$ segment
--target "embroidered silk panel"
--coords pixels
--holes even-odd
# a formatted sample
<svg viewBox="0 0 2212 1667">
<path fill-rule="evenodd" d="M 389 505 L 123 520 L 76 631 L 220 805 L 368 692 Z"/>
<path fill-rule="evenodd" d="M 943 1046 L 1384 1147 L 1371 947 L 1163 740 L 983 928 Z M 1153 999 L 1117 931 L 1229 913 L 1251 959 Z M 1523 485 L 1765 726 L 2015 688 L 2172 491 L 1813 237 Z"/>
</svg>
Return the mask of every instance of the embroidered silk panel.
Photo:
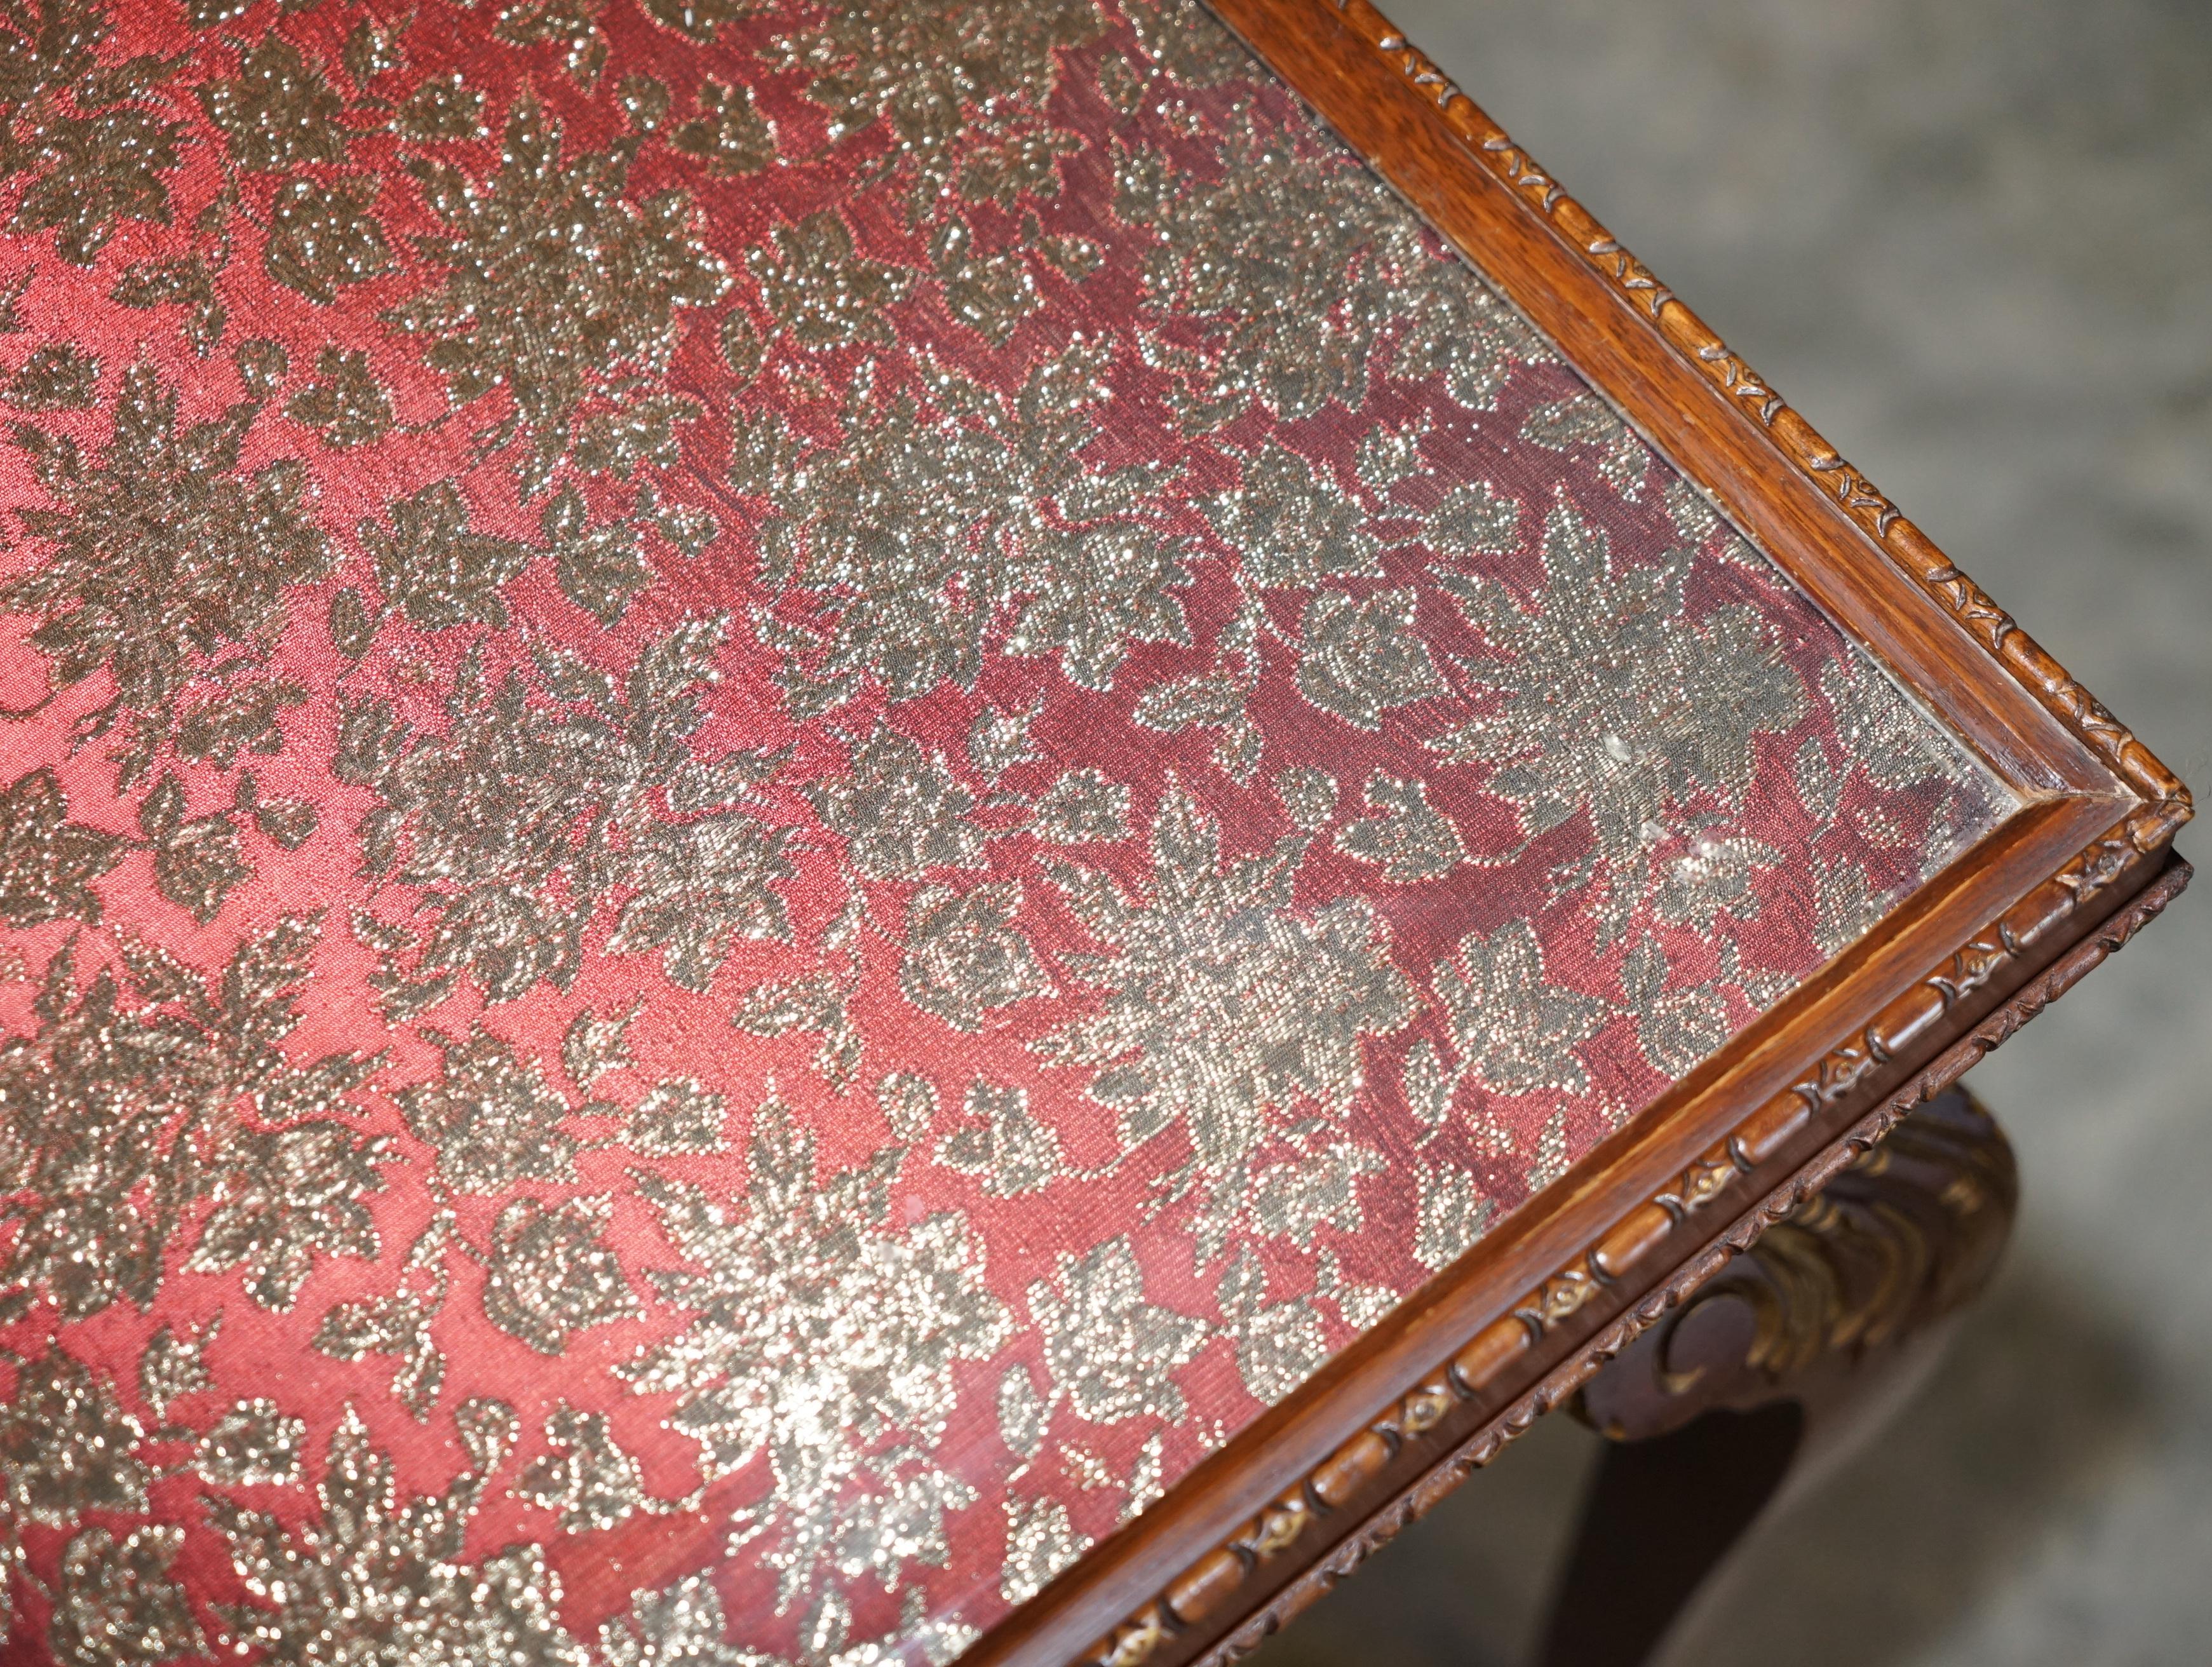
<svg viewBox="0 0 2212 1667">
<path fill-rule="evenodd" d="M 576 1664 L 942 1662 L 1160 1492 L 1991 826 L 2003 793 L 1196 8 L 1149 0 L 483 0 L 483 4 L 22 0 L 0 12 L 0 1609 L 13 1659 Z"/>
</svg>

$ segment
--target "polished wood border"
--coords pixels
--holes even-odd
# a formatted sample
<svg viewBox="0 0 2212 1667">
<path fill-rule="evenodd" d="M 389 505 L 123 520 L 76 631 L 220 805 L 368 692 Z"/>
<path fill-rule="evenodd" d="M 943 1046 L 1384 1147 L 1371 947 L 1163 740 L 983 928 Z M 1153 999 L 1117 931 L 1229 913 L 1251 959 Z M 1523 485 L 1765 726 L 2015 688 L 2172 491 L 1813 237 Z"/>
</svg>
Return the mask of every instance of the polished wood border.
<svg viewBox="0 0 2212 1667">
<path fill-rule="evenodd" d="M 1076 1660 L 1169 1667 L 1273 1623 L 1270 1594 L 1327 1583 L 1321 1560 L 1395 1490 L 1468 1469 L 1451 1445 L 1503 1441 L 1703 1277 L 1771 1214 L 1760 1207 L 1714 1236 L 1760 1194 L 1802 1195 L 1927 1088 L 1929 1074 L 2006 1034 L 2161 907 L 2188 876 L 2165 849 L 2191 806 L 2180 782 L 1365 0 L 1212 0 L 1218 13 L 1515 305 L 1673 465 L 1980 755 L 2022 800 L 2021 809 L 1849 951 L 1489 1234 L 1474 1249 L 979 1642 L 966 1660 L 1055 1667 Z"/>
<path fill-rule="evenodd" d="M 2132 937 L 2187 885 L 2192 870 L 2176 856 L 2137 896 L 1834 1141 L 1696 1250 L 1668 1275 L 1510 1402 L 1471 1396 L 1473 1419 L 1438 1422 L 1433 1436 L 1404 1444 L 1336 1508 L 1299 1557 L 1281 1557 L 1277 1569 L 1255 1558 L 1236 1594 L 1242 1603 L 1224 1605 L 1233 1628 L 1167 1615 L 1175 1601 L 1202 1600 L 1201 1578 L 1217 1566 L 1205 1559 L 1158 1600 L 1081 1658 L 1084 1661 L 1152 1667 L 1194 1660 L 1210 1667 L 1240 1659 L 1459 1486 L 1545 1415 L 1568 1403 L 1595 1375 L 1647 1330 L 1692 1299 L 1738 1256 L 1877 1143 L 1917 1106 L 1941 1092 Z M 1308 1497 L 1339 1485 L 1352 1456 L 1316 1472 Z M 1127 1646 L 1155 1622 L 1167 1647 L 1140 1653 Z M 1428 1389 L 1424 1408 L 1437 1404 L 1437 1390 L 1460 1391 L 1449 1366 Z"/>
</svg>

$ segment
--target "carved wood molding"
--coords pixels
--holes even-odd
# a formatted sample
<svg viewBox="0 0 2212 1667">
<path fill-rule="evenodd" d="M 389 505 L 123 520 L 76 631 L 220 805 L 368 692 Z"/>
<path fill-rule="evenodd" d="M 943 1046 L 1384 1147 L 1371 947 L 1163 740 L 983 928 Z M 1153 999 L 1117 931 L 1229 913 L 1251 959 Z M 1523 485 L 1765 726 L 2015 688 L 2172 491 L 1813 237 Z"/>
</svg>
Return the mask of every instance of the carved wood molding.
<svg viewBox="0 0 2212 1667">
<path fill-rule="evenodd" d="M 1625 1285 L 1628 1274 L 1692 1216 L 1741 1199 L 1742 1183 L 1806 1129 L 1814 1116 L 1875 1076 L 1907 1046 L 2033 948 L 2130 867 L 2133 843 L 2118 832 L 2075 860 L 1901 997 L 1860 1035 L 1838 1048 L 1577 1258 L 1492 1323 L 1079 1658 L 1092 1667 L 1137 1667 L 1239 1605 L 1244 1593 L 1261 1587 L 1283 1556 L 1334 1527 L 1348 1509 L 1364 1509 L 1364 1518 L 1197 1658 L 1206 1667 L 1242 1658 L 1551 1410 L 1573 1396 L 1598 1370 L 1882 1139 L 1914 1107 L 1941 1092 L 2122 946 L 2185 887 L 2193 870 L 2176 855 L 2142 890 L 2033 976 L 1705 1244 L 1456 1445 L 1442 1451 L 1392 1498 L 1367 1507 L 1364 1497 L 1408 1451 L 1419 1456 L 1453 1413 L 1483 1403 L 1509 1369 L 1600 1293 Z"/>
<path fill-rule="evenodd" d="M 2135 849 L 2147 853 L 2166 843 L 2194 811 L 2187 788 L 2134 735 L 1786 402 L 1704 322 L 1367 0 L 1328 0 L 1350 33 L 1382 59 L 1440 113 L 1447 128 L 1485 172 L 1499 180 L 1608 283 L 1636 317 L 1679 358 L 1713 385 L 1796 471 L 1829 498 L 1928 595 L 1941 604 L 1980 647 L 2147 800 L 2121 824 Z"/>
<path fill-rule="evenodd" d="M 1995 1269 L 2016 1211 L 2019 1177 L 2008 1142 L 1989 1112 L 1961 1087 L 1935 1096 L 1797 1208 L 1585 1384 L 1572 1410 L 1612 1439 L 1636 1441 L 1666 1434 L 1720 1407 L 1747 1410 L 1783 1398 L 1810 1400 L 1842 1396 L 1866 1366 L 1978 1294 Z"/>
</svg>

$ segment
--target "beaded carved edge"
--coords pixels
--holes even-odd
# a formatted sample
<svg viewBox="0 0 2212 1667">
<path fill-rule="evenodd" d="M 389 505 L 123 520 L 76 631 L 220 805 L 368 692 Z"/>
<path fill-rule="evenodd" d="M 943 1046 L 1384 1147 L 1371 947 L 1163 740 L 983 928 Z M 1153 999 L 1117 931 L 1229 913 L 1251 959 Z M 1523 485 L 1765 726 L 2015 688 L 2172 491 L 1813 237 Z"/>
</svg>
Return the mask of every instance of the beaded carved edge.
<svg viewBox="0 0 2212 1667">
<path fill-rule="evenodd" d="M 1738 1192 L 1736 1184 L 1810 1116 L 1811 1077 L 1791 1090 L 1795 1112 L 1777 1117 L 1774 1101 L 1687 1168 L 1673 1186 L 1631 1214 L 1598 1245 L 1534 1291 L 1455 1354 L 1079 1658 L 1087 1667 L 1137 1667 L 1170 1641 L 1233 1606 L 1239 1590 L 1359 1499 L 1362 1490 L 1463 1403 L 1480 1400 L 1509 1366 L 1603 1286 L 1613 1283 L 1674 1225 Z M 1891 1130 L 1913 1108 L 1948 1086 L 2126 942 L 2186 886 L 2193 870 L 2173 855 L 2142 891 L 1729 1225 L 1716 1238 L 1455 1445 L 1438 1453 L 1402 1490 L 1352 1519 L 1349 1532 L 1198 1658 L 1198 1667 L 1218 1667 L 1246 1656 L 1548 1413 L 1566 1402 L 1594 1373 Z M 1965 952 L 1918 988 L 1939 992 L 1951 983 Z"/>
<path fill-rule="evenodd" d="M 1367 0 L 1328 0 L 1352 33 L 1436 108 L 1464 150 L 1580 254 L 1668 348 L 1729 397 L 1729 408 L 1761 429 L 1791 465 L 1967 630 L 1968 636 L 2143 797 L 2143 802 L 1812 1067 L 1457 1352 L 1079 1658 L 1098 1667 L 1134 1667 L 1224 1608 L 1264 1566 L 1278 1561 L 1462 1402 L 1480 1398 L 1514 1363 L 1669 1238 L 1674 1227 L 1725 1197 L 1807 1126 L 1910 1052 L 1952 1012 L 2012 971 L 2193 815 L 2193 801 L 2180 780 L 1551 176 Z M 1199 1659 L 1206 1667 L 1242 1658 L 1571 1393 L 1603 1364 L 1931 1094 L 1948 1085 L 2130 938 L 2187 885 L 2191 867 L 2176 859 L 2139 896 L 2053 962 L 1688 1262 L 1451 1451 Z"/>
<path fill-rule="evenodd" d="M 1732 1223 L 1721 1235 L 1526 1391 L 1360 1519 L 1340 1542 L 1197 1659 L 1193 1667 L 1217 1667 L 1242 1659 L 1480 1469 L 1546 1414 L 1565 1404 L 1599 1370 L 1852 1163 L 1882 1139 L 1916 1107 L 1942 1092 L 2120 947 L 2186 887 L 2193 870 L 2176 856 L 2144 890 Z M 1394 1421 L 1404 1428 L 1415 1397 L 1449 1393 L 1458 1388 L 1448 1364 L 1359 1439 L 1376 1434 Z M 1304 1491 L 1310 1494 L 1331 1469 L 1344 1469 L 1345 1449 L 1310 1476 Z M 1091 1652 L 1085 1661 L 1140 1662 L 1150 1650 L 1133 1656 Z M 1191 1583 L 1188 1574 L 1170 1593 Z"/>
</svg>

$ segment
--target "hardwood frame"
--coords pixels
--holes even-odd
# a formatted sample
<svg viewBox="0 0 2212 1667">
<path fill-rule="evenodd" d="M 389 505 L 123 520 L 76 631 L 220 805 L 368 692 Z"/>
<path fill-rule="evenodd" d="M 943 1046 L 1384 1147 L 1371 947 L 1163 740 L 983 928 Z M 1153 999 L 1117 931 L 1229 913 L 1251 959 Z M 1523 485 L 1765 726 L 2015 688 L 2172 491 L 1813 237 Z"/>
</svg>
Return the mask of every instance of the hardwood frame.
<svg viewBox="0 0 2212 1667">
<path fill-rule="evenodd" d="M 1778 1004 L 1168 1493 L 982 1638 L 965 1658 L 977 1667 L 1165 1666 L 1240 1656 L 1534 1421 L 1929 1094 L 1945 1086 L 2130 937 L 2186 884 L 2190 868 L 2168 849 L 2191 804 L 2181 782 L 1365 0 L 1209 0 L 1218 15 L 1540 329 L 1648 441 L 1988 764 L 2021 800 L 2021 808 L 1843 956 Z"/>
</svg>

